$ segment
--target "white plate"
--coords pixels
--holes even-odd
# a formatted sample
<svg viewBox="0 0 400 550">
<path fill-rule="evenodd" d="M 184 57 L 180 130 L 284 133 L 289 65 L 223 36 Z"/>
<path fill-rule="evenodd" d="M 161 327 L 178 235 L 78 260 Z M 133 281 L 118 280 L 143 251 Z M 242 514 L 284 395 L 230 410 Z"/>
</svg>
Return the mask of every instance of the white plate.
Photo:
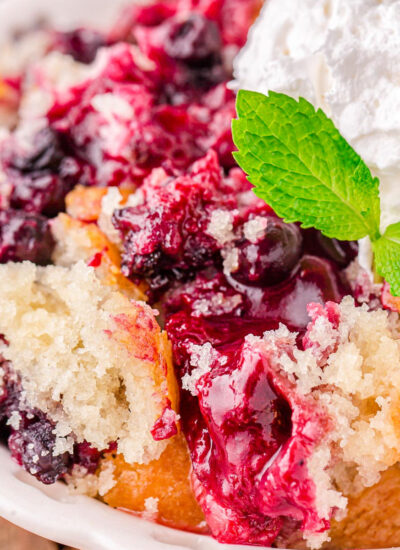
<svg viewBox="0 0 400 550">
<path fill-rule="evenodd" d="M 0 515 L 12 522 L 34 533 L 58 542 L 85 550 L 219 550 L 248 549 L 248 547 L 220 545 L 209 537 L 184 532 L 167 528 L 111 508 L 100 502 L 88 497 L 70 495 L 66 486 L 60 482 L 49 486 L 43 485 L 13 462 L 10 458 L 8 450 L 0 445 Z"/>
<path fill-rule="evenodd" d="M 173 548 L 186 548 L 186 543 L 179 533 L 164 529 L 130 515 L 112 509 L 90 498 L 70 495 L 66 486 L 60 483 L 46 487 L 13 463 L 6 448 L 0 446 L 0 474 L 1 478 L 0 499 L 0 513 L 8 520 L 30 531 L 67 545 L 78 547 L 83 550 L 126 550 L 134 545 L 134 549 Z M 201 546 L 191 546 L 191 540 L 187 548 L 201 548 Z"/>
<path fill-rule="evenodd" d="M 80 496 L 71 496 L 63 483 L 57 483 L 51 486 L 44 486 L 20 468 L 11 460 L 8 450 L 0 444 L 0 515 L 23 528 L 49 539 L 84 550 L 232 550 L 246 547 L 220 545 L 210 538 L 183 532 L 163 527 L 111 508 L 91 498 Z M 99 28 L 109 28 L 123 5 L 130 4 L 133 0 L 3 0 L 0 4 L 0 43 L 5 41 L 13 32 L 30 25 L 44 16 L 57 28 L 63 30 L 84 24 Z"/>
</svg>

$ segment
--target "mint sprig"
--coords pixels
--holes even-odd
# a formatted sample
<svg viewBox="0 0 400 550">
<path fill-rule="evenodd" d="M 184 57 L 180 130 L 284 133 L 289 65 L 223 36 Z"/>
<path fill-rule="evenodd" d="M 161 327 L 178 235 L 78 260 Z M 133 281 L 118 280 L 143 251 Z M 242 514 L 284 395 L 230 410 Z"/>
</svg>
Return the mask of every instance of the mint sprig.
<svg viewBox="0 0 400 550">
<path fill-rule="evenodd" d="M 400 223 L 389 227 L 382 237 L 379 230 L 380 217 L 379 179 L 373 177 L 367 165 L 341 135 L 330 119 L 320 109 L 316 110 L 309 102 L 302 98 L 298 101 L 284 94 L 269 92 L 268 96 L 259 93 L 240 90 L 237 99 L 238 119 L 233 121 L 233 138 L 238 151 L 233 154 L 238 163 L 247 174 L 257 196 L 263 199 L 287 222 L 300 222 L 303 228 L 315 227 L 328 237 L 343 240 L 357 240 L 366 236 L 370 237 L 375 255 L 375 268 L 390 284 L 393 295 L 400 295 Z"/>
<path fill-rule="evenodd" d="M 379 273 L 384 279 L 390 283 L 390 287 L 391 293 L 395 296 L 400 296 L 400 222 L 398 222 L 387 227 L 387 228 L 383 235 L 372 244 L 376 268 Z"/>
</svg>

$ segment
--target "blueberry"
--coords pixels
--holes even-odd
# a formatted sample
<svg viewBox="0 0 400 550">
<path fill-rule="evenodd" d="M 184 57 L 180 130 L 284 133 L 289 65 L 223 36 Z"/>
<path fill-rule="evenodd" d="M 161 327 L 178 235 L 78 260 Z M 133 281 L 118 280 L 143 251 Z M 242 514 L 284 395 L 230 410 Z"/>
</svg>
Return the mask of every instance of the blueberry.
<svg viewBox="0 0 400 550">
<path fill-rule="evenodd" d="M 51 260 L 51 256 L 54 246 L 54 241 L 50 229 L 48 220 L 40 215 L 10 209 L 0 211 L 0 263 L 5 263 L 8 261 L 30 261 L 39 265 L 47 265 Z"/>
<path fill-rule="evenodd" d="M 22 173 L 40 172 L 44 170 L 54 171 L 58 171 L 63 155 L 59 136 L 49 128 L 47 127 L 41 130 L 35 135 L 34 142 L 34 146 L 28 153 L 13 156 L 10 163 L 11 167 Z"/>
<path fill-rule="evenodd" d="M 256 242 L 252 242 L 244 238 L 235 245 L 238 250 L 238 269 L 232 273 L 233 278 L 242 283 L 253 286 L 267 286 L 276 284 L 284 280 L 291 272 L 299 260 L 302 250 L 302 238 L 299 228 L 293 224 L 286 224 L 278 218 L 266 216 L 266 227 L 264 232 Z"/>
<path fill-rule="evenodd" d="M 211 57 L 219 55 L 222 46 L 220 32 L 216 23 L 197 13 L 192 13 L 184 22 L 172 21 L 165 46 L 165 50 L 168 55 L 174 59 L 186 62 L 202 62 Z"/>
<path fill-rule="evenodd" d="M 52 217 L 65 208 L 65 197 L 71 188 L 70 182 L 63 180 L 59 175 L 50 173 L 46 174 L 17 174 L 10 175 L 9 180 L 12 185 L 12 192 L 10 198 L 10 206 L 16 209 L 22 209 L 28 212 L 45 214 L 45 216 Z"/>
<path fill-rule="evenodd" d="M 317 241 L 321 249 L 321 255 L 325 256 L 332 260 L 340 267 L 345 267 L 353 261 L 357 255 L 358 251 L 358 246 L 357 242 L 351 241 L 340 241 L 336 239 L 332 239 L 325 236 L 318 232 Z"/>
<path fill-rule="evenodd" d="M 44 484 L 51 484 L 67 473 L 71 457 L 68 453 L 54 454 L 56 438 L 54 431 L 54 426 L 50 421 L 45 418 L 36 418 L 31 423 L 19 430 L 12 433 L 9 439 L 8 444 L 13 458 L 27 470 Z"/>
<path fill-rule="evenodd" d="M 106 45 L 105 37 L 100 33 L 94 30 L 84 28 L 80 28 L 69 32 L 59 33 L 58 38 L 60 47 L 63 52 L 72 56 L 74 60 L 85 64 L 89 64 L 93 62 L 99 48 Z"/>
<path fill-rule="evenodd" d="M 4 171 L 11 189 L 9 197 L 9 205 L 13 208 L 35 213 L 40 213 L 52 217 L 65 207 L 64 198 L 75 182 L 75 178 L 79 177 L 79 165 L 75 169 L 75 173 L 71 174 L 68 159 L 65 155 L 60 136 L 49 128 L 44 128 L 35 135 L 33 139 L 34 146 L 27 152 L 12 149 L 10 154 L 6 152 L 3 161 Z"/>
</svg>

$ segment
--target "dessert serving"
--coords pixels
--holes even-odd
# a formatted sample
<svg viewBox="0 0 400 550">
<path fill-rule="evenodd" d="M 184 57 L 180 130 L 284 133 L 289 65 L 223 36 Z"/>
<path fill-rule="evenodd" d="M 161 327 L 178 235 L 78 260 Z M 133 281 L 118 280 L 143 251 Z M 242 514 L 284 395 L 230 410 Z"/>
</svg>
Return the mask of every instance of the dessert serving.
<svg viewBox="0 0 400 550">
<path fill-rule="evenodd" d="M 260 0 L 181 0 L 131 4 L 107 32 L 85 27 L 67 31 L 50 28 L 44 20 L 0 48 L 0 435 L 15 462 L 44 484 L 65 483 L 72 492 L 92 496 L 110 506 L 174 528 L 212 536 L 221 543 L 288 548 L 386 548 L 400 545 L 400 213 L 396 179 L 399 173 L 400 89 L 398 82 L 400 1 L 396 0 L 312 1 Z"/>
</svg>

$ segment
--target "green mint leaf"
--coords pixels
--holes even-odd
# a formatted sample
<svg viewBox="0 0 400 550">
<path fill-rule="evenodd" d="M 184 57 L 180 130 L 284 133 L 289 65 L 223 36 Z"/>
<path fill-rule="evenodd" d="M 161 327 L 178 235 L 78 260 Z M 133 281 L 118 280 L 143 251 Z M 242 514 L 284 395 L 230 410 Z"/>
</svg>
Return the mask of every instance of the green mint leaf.
<svg viewBox="0 0 400 550">
<path fill-rule="evenodd" d="M 400 222 L 390 225 L 386 230 L 382 237 L 372 243 L 374 253 L 375 267 L 376 270 L 390 285 L 391 294 L 395 296 L 400 296 Z"/>
<path fill-rule="evenodd" d="M 379 219 L 380 215 L 379 182 L 377 178 L 373 178 L 367 166 L 340 134 L 330 119 L 320 110 L 316 111 L 312 105 L 303 98 L 297 101 L 287 95 L 270 92 L 268 96 L 253 92 L 240 90 L 237 99 L 238 119 L 233 121 L 233 137 L 238 150 L 234 155 L 238 163 L 248 175 L 250 181 L 255 187 L 255 194 L 265 200 L 285 222 L 301 222 L 303 228 L 313 227 L 319 229 L 326 236 L 343 240 L 356 240 L 368 235 L 374 240 L 379 237 Z"/>
</svg>

